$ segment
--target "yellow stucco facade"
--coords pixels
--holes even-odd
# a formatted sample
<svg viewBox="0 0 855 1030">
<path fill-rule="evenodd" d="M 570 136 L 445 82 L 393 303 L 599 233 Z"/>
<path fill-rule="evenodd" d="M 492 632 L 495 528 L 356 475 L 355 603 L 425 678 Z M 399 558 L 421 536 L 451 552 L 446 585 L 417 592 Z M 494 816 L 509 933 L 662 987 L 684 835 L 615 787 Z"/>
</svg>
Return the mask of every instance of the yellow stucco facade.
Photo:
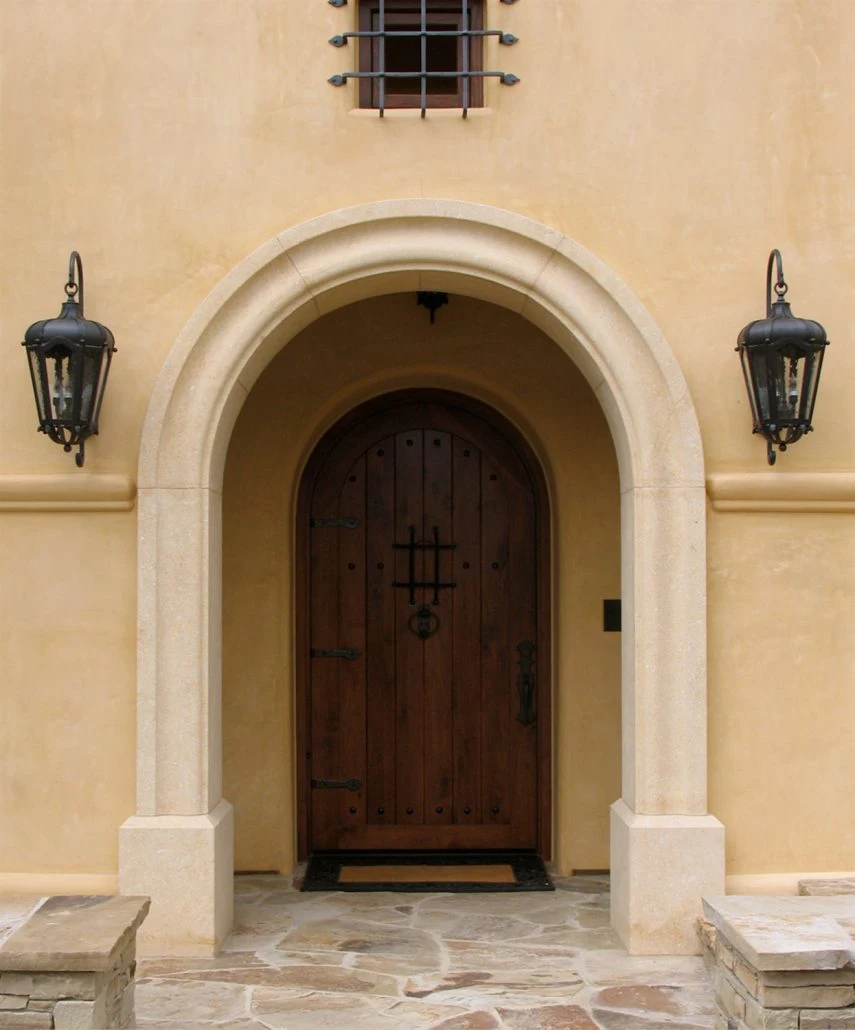
<svg viewBox="0 0 855 1030">
<path fill-rule="evenodd" d="M 234 805 L 234 866 L 291 871 L 296 855 L 294 756 L 294 539 L 298 482 L 313 447 L 335 420 L 366 398 L 403 386 L 443 386 L 491 404 L 522 431 L 543 466 L 551 501 L 554 719 L 553 858 L 562 871 L 610 865 L 609 805 L 622 795 L 641 816 L 716 817 L 726 830 L 725 870 L 734 888 L 791 890 L 799 875 L 855 870 L 854 652 L 849 623 L 855 592 L 855 438 L 849 422 L 855 355 L 845 310 L 855 275 L 852 69 L 855 9 L 849 0 L 559 0 L 486 1 L 487 21 L 520 37 L 514 48 L 486 42 L 486 64 L 518 74 L 517 86 L 486 82 L 486 106 L 469 114 L 358 111 L 353 87 L 326 83 L 355 59 L 327 39 L 355 25 L 355 2 L 338 9 L 320 0 L 52 0 L 51 4 L 0 0 L 2 277 L 3 452 L 0 456 L 0 889 L 114 889 L 119 873 L 118 828 L 131 817 L 200 818 L 225 798 Z M 679 520 L 639 528 L 652 456 L 694 446 L 675 416 L 647 432 L 658 389 L 641 383 L 637 408 L 608 398 L 632 394 L 616 347 L 585 344 L 623 332 L 624 311 L 673 383 L 674 409 L 701 433 L 695 468 L 705 489 L 706 586 L 683 614 L 705 631 L 705 800 L 637 786 L 656 779 L 657 757 L 635 744 L 664 710 L 628 692 L 627 635 L 602 633 L 602 606 L 649 571 L 631 532 L 683 538 Z M 150 579 L 146 505 L 188 499 L 198 484 L 213 497 L 209 525 L 222 521 L 222 544 L 203 587 L 222 648 L 222 686 L 205 693 L 204 805 L 165 788 L 150 805 L 139 798 L 150 767 L 168 767 L 165 744 L 145 745 L 147 649 L 184 629 L 185 608 L 150 625 L 137 611 Z M 83 471 L 38 433 L 20 340 L 28 324 L 58 311 L 67 253 L 78 248 L 86 266 L 86 314 L 110 326 L 118 343 L 97 438 L 90 442 Z M 830 337 L 813 432 L 769 467 L 751 421 L 734 344 L 740 327 L 763 314 L 764 268 L 770 247 L 781 248 L 795 314 L 821 320 Z M 480 226 L 479 264 L 430 238 L 401 255 L 385 243 L 351 260 L 384 219 L 417 238 L 426 222 Z M 159 397 L 192 398 L 181 376 L 224 402 L 186 420 L 190 435 L 209 425 L 210 484 L 172 472 L 193 443 Z M 563 311 L 550 278 L 567 240 L 607 268 L 617 314 L 596 318 L 586 298 L 599 274 L 584 265 Z M 414 299 L 417 287 L 450 291 L 433 327 Z M 247 359 L 202 361 L 208 328 Z M 312 295 L 280 310 L 274 297 L 293 280 Z M 657 543 L 657 590 L 668 588 L 668 539 Z M 655 489 L 688 490 L 686 476 L 664 472 Z M 209 630 L 202 665 L 220 668 Z M 523 267 L 539 247 L 546 256 L 530 275 Z M 497 210 L 539 225 L 524 232 Z M 157 717 L 183 717 L 173 698 Z M 159 419 L 170 444 L 152 445 Z M 273 299 L 253 309 L 250 288 Z"/>
</svg>

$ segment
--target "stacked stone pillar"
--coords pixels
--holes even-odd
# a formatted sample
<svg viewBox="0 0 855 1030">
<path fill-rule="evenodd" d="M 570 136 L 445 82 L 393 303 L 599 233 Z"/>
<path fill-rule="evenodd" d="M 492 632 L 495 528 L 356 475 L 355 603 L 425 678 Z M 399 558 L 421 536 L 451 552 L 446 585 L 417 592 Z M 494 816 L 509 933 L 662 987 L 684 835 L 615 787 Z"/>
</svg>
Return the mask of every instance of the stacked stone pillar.
<svg viewBox="0 0 855 1030">
<path fill-rule="evenodd" d="M 705 919 L 700 922 L 700 935 L 720 1011 L 718 1030 L 855 1030 L 855 897 L 732 897 L 704 899 Z"/>
<path fill-rule="evenodd" d="M 136 897 L 50 897 L 0 948 L 0 1028 L 19 1030 L 117 1030 L 134 1026 L 134 992 L 136 931 L 148 912 L 149 898 Z"/>
</svg>

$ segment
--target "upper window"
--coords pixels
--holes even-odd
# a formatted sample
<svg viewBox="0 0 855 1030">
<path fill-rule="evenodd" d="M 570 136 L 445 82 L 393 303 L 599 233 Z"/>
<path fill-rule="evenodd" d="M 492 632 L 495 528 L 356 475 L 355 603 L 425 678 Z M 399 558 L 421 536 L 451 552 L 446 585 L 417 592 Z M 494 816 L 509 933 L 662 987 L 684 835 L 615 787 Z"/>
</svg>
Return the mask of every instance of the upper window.
<svg viewBox="0 0 855 1030">
<path fill-rule="evenodd" d="M 483 36 L 471 34 L 483 30 L 482 3 L 458 0 L 430 0 L 422 7 L 420 0 L 388 0 L 385 5 L 376 1 L 359 4 L 360 31 L 372 34 L 360 37 L 360 72 L 371 72 L 371 78 L 360 78 L 359 103 L 362 108 L 427 108 L 446 107 L 459 108 L 483 106 L 483 78 L 470 73 L 483 71 Z"/>
<path fill-rule="evenodd" d="M 333 37 L 332 44 L 343 48 L 352 38 L 358 42 L 359 70 L 334 76 L 330 81 L 339 86 L 352 77 L 359 81 L 359 107 L 383 110 L 394 108 L 420 108 L 423 115 L 431 108 L 461 108 L 465 117 L 468 108 L 484 106 L 484 78 L 492 76 L 509 85 L 519 81 L 512 74 L 484 70 L 484 38 L 494 35 L 505 47 L 517 42 L 516 37 L 498 30 L 484 29 L 484 0 L 360 0 L 358 30 Z"/>
</svg>

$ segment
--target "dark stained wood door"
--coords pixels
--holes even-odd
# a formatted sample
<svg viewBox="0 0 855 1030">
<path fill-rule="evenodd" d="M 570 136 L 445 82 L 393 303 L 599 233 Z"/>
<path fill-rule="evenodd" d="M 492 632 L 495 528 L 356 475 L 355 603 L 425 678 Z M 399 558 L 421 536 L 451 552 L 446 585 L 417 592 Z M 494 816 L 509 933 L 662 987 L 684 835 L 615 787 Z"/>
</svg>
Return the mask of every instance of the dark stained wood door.
<svg viewBox="0 0 855 1030">
<path fill-rule="evenodd" d="M 309 849 L 412 849 L 537 848 L 548 719 L 546 692 L 537 685 L 549 660 L 537 651 L 544 637 L 538 611 L 540 559 L 537 488 L 521 451 L 488 421 L 462 406 L 404 396 L 340 429 L 321 446 L 307 494 L 309 619 L 308 623 L 307 770 Z"/>
</svg>

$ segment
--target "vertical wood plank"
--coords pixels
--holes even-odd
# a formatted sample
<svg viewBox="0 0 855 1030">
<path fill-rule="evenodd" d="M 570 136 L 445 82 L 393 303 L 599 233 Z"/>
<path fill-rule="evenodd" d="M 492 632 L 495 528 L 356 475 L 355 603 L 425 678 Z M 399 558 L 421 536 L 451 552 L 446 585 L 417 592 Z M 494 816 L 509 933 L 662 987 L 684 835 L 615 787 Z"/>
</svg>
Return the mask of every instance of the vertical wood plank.
<svg viewBox="0 0 855 1030">
<path fill-rule="evenodd" d="M 385 438 L 369 448 L 366 454 L 367 609 L 366 652 L 366 731 L 367 735 L 366 820 L 368 824 L 393 824 L 395 820 L 396 773 L 395 630 L 397 592 L 391 585 L 395 572 L 395 552 L 392 547 L 395 538 L 395 438 Z"/>
<path fill-rule="evenodd" d="M 410 827 L 424 822 L 423 642 L 408 627 L 409 619 L 416 611 L 424 592 L 417 589 L 412 606 L 407 588 L 395 588 L 396 611 L 396 822 Z M 423 537 L 423 432 L 418 428 L 395 435 L 396 470 L 396 499 L 395 542 L 404 544 L 410 540 L 410 527 L 414 525 L 416 540 Z M 416 581 L 423 581 L 423 551 L 416 551 L 412 567 L 408 549 L 395 550 L 395 580 L 404 584 L 408 581 L 412 570 Z"/>
<path fill-rule="evenodd" d="M 340 534 L 347 531 L 328 528 L 310 529 L 311 601 L 310 628 L 310 648 L 315 649 L 338 647 L 339 607 L 338 576 Z M 310 659 L 311 705 L 310 762 L 311 778 L 337 778 L 337 745 L 340 734 L 340 690 L 338 660 Z M 310 787 L 311 839 L 314 847 L 325 848 L 335 847 L 338 822 L 338 804 L 329 792 L 314 790 Z M 316 491 L 317 502 L 311 513 L 315 518 L 336 518 L 338 513 L 338 497 L 328 491 L 322 502 L 319 497 L 323 491 Z"/>
<path fill-rule="evenodd" d="M 489 744 L 482 750 L 482 819 L 486 825 L 508 824 L 510 820 L 508 781 L 509 775 L 510 722 L 514 699 L 511 693 L 511 656 L 509 652 L 509 580 L 508 575 L 509 531 L 506 484 L 502 469 L 493 456 L 484 454 L 481 472 L 482 516 L 482 552 L 481 699 L 482 739 Z"/>
<path fill-rule="evenodd" d="M 363 788 L 357 792 L 335 789 L 326 792 L 336 797 L 339 813 L 339 834 L 345 828 L 361 826 L 365 820 L 365 727 L 366 645 L 365 622 L 366 604 L 365 455 L 363 454 L 348 472 L 341 490 L 338 516 L 342 518 L 356 515 L 361 523 L 356 529 L 340 529 L 338 574 L 340 598 L 339 613 L 339 646 L 357 648 L 361 654 L 357 660 L 331 659 L 339 666 L 339 694 L 341 731 L 338 742 L 338 779 L 356 778 L 363 782 Z"/>
<path fill-rule="evenodd" d="M 533 493 L 517 480 L 507 477 L 507 508 L 509 519 L 508 575 L 512 590 L 512 604 L 509 611 L 509 653 L 511 660 L 508 689 L 512 702 L 509 724 L 510 749 L 508 805 L 518 847 L 535 848 L 536 842 L 538 808 L 537 799 L 537 752 L 538 732 L 537 721 L 527 726 L 519 722 L 520 698 L 518 679 L 520 672 L 519 644 L 526 640 L 536 647 L 532 668 L 533 684 L 532 706 L 537 720 L 541 717 L 536 687 L 541 671 L 538 649 L 537 598 L 537 552 L 535 532 L 536 525 Z"/>
<path fill-rule="evenodd" d="M 453 484 L 454 492 L 453 531 L 457 549 L 454 553 L 453 572 L 457 585 L 453 599 L 454 642 L 453 649 L 454 822 L 463 825 L 477 825 L 482 821 L 483 805 L 481 794 L 481 656 L 480 637 L 481 615 L 481 545 L 480 450 L 465 439 L 455 435 L 453 446 Z"/>
<path fill-rule="evenodd" d="M 424 591 L 424 603 L 430 606 L 439 621 L 437 629 L 424 643 L 425 822 L 429 824 L 441 824 L 453 822 L 453 620 L 454 588 L 444 588 L 435 593 L 439 604 L 434 604 L 434 593 L 429 589 Z M 424 435 L 424 535 L 427 540 L 433 541 L 435 526 L 440 544 L 453 544 L 452 503 L 452 437 L 447 433 L 427 428 Z M 453 550 L 439 550 L 437 563 L 431 550 L 424 552 L 424 572 L 426 581 L 433 581 L 438 567 L 440 582 L 453 582 Z"/>
</svg>

